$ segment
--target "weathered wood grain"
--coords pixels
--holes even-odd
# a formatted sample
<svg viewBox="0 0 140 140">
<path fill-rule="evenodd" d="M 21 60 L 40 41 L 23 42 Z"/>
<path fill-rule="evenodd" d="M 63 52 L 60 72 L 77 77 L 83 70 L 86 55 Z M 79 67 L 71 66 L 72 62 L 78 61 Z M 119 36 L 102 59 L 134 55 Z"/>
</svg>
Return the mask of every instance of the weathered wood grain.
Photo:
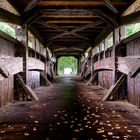
<svg viewBox="0 0 140 140">
<path fill-rule="evenodd" d="M 0 69 L 1 69 L 6 73 L 7 77 L 4 76 L 3 73 L 0 73 L 0 80 L 4 80 L 2 79 L 7 78 L 11 75 L 14 75 L 18 73 L 23 71 L 23 58 L 21 57 L 6 57 L 4 58 L 0 58 Z M 28 58 L 28 62 L 27 60 L 28 66 L 28 70 L 37 71 L 42 71 L 46 68 L 45 67 L 44 63 L 37 59 L 33 58 Z"/>
<path fill-rule="evenodd" d="M 118 60 L 118 70 L 123 73 L 130 76 L 133 75 L 135 69 L 136 71 L 140 66 L 140 57 L 119 57 Z"/>
<path fill-rule="evenodd" d="M 26 94 L 30 96 L 29 97 L 33 100 L 37 101 L 38 99 L 38 98 L 32 89 L 27 85 L 26 85 L 19 74 L 16 74 L 17 79 L 18 77 L 19 82 L 21 85 Z"/>
<path fill-rule="evenodd" d="M 94 64 L 94 70 L 98 71 L 105 70 L 113 70 L 114 63 L 113 62 L 113 58 L 111 57 L 109 58 L 107 58 L 100 60 Z"/>
<path fill-rule="evenodd" d="M 118 89 L 123 82 L 125 80 L 126 76 L 127 75 L 123 74 L 121 76 L 115 84 L 111 86 L 111 87 L 108 92 L 103 99 L 105 101 L 109 100 L 112 95 L 115 94 Z"/>
<path fill-rule="evenodd" d="M 1 57 L 0 60 L 0 65 L 1 63 L 0 68 L 1 69 L 5 70 L 3 71 L 6 72 L 7 76 L 8 77 L 4 77 L 2 73 L 0 76 L 0 80 L 4 80 L 2 79 L 10 77 L 10 75 L 14 75 L 15 74 L 23 71 L 23 61 L 22 57 Z"/>
<path fill-rule="evenodd" d="M 41 71 L 45 70 L 45 64 L 41 61 L 37 59 L 33 58 L 28 58 L 28 63 L 27 61 L 28 65 L 28 70 L 38 70 L 36 71 L 41 70 L 39 71 L 43 70 Z"/>
</svg>

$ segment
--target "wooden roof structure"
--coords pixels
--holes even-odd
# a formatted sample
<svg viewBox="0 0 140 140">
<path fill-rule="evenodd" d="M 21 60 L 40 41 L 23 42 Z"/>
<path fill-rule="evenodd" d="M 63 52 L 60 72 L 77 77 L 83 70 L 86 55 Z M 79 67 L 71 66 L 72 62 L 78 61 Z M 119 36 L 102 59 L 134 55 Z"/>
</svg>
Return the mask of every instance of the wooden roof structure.
<svg viewBox="0 0 140 140">
<path fill-rule="evenodd" d="M 37 33 L 42 40 L 43 44 L 51 50 L 56 56 L 67 55 L 71 55 L 78 56 L 85 52 L 89 47 L 93 47 L 95 43 L 102 34 L 103 33 L 107 32 L 107 29 L 118 26 L 120 18 L 122 14 L 135 0 L 78 0 L 7 0 L 20 14 L 23 22 L 28 24 L 28 26 L 34 27 Z"/>
</svg>

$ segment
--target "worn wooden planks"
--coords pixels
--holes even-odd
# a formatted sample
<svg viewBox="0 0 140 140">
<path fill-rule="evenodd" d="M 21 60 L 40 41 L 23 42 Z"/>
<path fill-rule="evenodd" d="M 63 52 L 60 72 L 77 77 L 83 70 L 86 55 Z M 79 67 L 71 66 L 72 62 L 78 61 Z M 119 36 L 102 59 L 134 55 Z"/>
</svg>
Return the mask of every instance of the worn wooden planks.
<svg viewBox="0 0 140 140">
<path fill-rule="evenodd" d="M 16 76 L 18 79 L 18 80 L 26 94 L 33 100 L 37 101 L 38 99 L 38 98 L 34 92 L 29 86 L 25 84 L 23 80 L 19 74 L 16 74 Z"/>
<path fill-rule="evenodd" d="M 138 74 L 136 75 L 135 76 L 131 78 L 129 75 L 127 79 L 128 94 L 128 98 L 129 102 L 137 106 L 138 107 L 140 107 L 140 73 L 136 73 Z M 137 36 L 136 38 L 132 38 L 134 39 L 130 41 L 132 42 L 126 42 L 126 45 L 127 55 L 130 56 L 128 57 L 133 59 L 130 62 L 133 67 L 134 64 L 134 68 L 138 68 L 136 67 L 139 66 L 140 62 L 139 63 L 140 59 L 139 60 L 140 56 L 140 45 L 139 47 L 140 42 L 140 38 Z"/>
<path fill-rule="evenodd" d="M 111 87 L 108 92 L 103 99 L 105 101 L 109 100 L 112 95 L 115 94 L 118 89 L 123 82 L 125 80 L 126 76 L 127 75 L 123 74 L 121 76 L 115 84 L 111 86 Z"/>
<path fill-rule="evenodd" d="M 18 73 L 23 71 L 23 58 L 21 57 L 3 57 L 5 58 L 0 58 L 0 69 L 4 70 L 2 71 L 5 72 L 5 76 L 4 75 L 3 73 L 0 73 L 0 80 L 4 80 L 2 79 L 7 78 L 11 75 L 14 75 Z M 45 67 L 44 63 L 37 59 L 33 58 L 28 58 L 28 70 L 32 70 L 41 71 L 42 69 L 42 72 L 45 68 Z M 4 77 L 6 76 L 8 77 Z"/>
<path fill-rule="evenodd" d="M 43 62 L 37 59 L 33 58 L 29 57 L 31 58 L 28 58 L 28 70 L 38 70 L 36 71 L 40 70 L 40 71 L 45 69 L 45 66 Z"/>
<path fill-rule="evenodd" d="M 23 71 L 23 59 L 20 57 L 3 57 L 5 58 L 0 58 L 0 62 L 1 66 L 0 64 L 0 69 L 4 69 L 2 70 L 6 73 L 7 77 L 5 77 L 2 73 L 0 76 L 0 80 L 4 80 L 2 79 L 10 77 L 10 75 L 14 75 L 15 74 Z"/>
<path fill-rule="evenodd" d="M 40 77 L 40 72 L 38 71 L 28 71 L 28 85 L 33 89 L 38 88 L 40 85 L 40 80 L 41 82 Z"/>
<path fill-rule="evenodd" d="M 109 58 L 107 58 L 100 60 L 94 64 L 94 70 L 113 70 L 113 64 L 114 66 L 113 59 L 112 57 Z"/>
<path fill-rule="evenodd" d="M 14 42 L 12 41 L 8 41 L 6 37 L 6 39 L 2 37 L 0 37 L 0 44 L 1 42 L 0 51 L 0 70 L 1 68 L 0 77 L 0 107 L 6 106 L 8 104 L 13 101 L 13 99 L 14 93 L 13 95 L 14 89 L 14 81 L 13 83 L 14 78 L 12 75 L 11 77 L 10 70 L 7 69 L 7 65 L 8 67 L 10 63 L 6 63 L 6 59 L 13 58 L 13 57 L 15 54 L 15 49 Z M 1 32 L 0 35 L 1 36 L 2 36 Z"/>
<path fill-rule="evenodd" d="M 137 70 L 140 66 L 140 58 L 138 57 L 119 57 L 118 60 L 118 70 L 123 73 L 129 75 L 130 77 L 134 75 L 133 74 L 136 72 L 134 71 L 138 71 Z"/>
</svg>

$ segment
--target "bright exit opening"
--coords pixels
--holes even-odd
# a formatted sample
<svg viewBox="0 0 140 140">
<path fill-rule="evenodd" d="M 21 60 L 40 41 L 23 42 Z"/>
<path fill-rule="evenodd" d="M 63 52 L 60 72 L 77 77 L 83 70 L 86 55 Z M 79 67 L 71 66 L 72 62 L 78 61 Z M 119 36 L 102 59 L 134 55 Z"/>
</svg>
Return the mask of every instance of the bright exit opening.
<svg viewBox="0 0 140 140">
<path fill-rule="evenodd" d="M 77 63 L 78 63 L 76 58 L 71 56 L 67 57 L 61 57 L 58 59 L 57 68 L 57 72 L 59 76 L 64 75 L 69 75 L 67 76 L 72 75 L 76 75 L 77 73 Z"/>
</svg>

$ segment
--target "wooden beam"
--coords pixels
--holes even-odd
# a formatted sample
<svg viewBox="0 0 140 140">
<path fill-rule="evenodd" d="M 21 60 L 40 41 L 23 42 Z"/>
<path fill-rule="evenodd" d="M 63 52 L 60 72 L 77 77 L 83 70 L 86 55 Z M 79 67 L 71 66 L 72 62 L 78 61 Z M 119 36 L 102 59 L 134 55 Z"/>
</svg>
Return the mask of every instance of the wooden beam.
<svg viewBox="0 0 140 140">
<path fill-rule="evenodd" d="M 105 101 L 109 100 L 111 96 L 113 96 L 116 92 L 120 86 L 124 81 L 126 77 L 125 73 L 124 75 L 123 73 L 121 76 L 115 84 L 111 86 L 111 87 L 108 92 L 103 99 Z"/>
<path fill-rule="evenodd" d="M 52 85 L 48 79 L 47 78 L 47 74 L 44 74 L 44 72 L 41 72 L 40 75 L 44 81 L 46 85 L 50 85 L 51 86 Z"/>
<path fill-rule="evenodd" d="M 75 33 L 76 32 L 81 31 L 86 29 L 95 27 L 101 24 L 102 24 L 104 23 L 100 20 L 98 20 L 98 21 L 92 24 L 93 23 L 89 24 L 76 28 L 71 31 L 71 32 Z"/>
<path fill-rule="evenodd" d="M 48 42 L 54 40 L 58 38 L 60 38 L 66 35 L 67 35 L 71 34 L 69 32 L 66 32 L 62 33 L 51 38 L 47 40 Z"/>
<path fill-rule="evenodd" d="M 140 11 L 136 11 L 138 12 L 135 12 L 131 14 L 124 16 L 120 18 L 120 25 L 123 25 L 135 23 L 139 23 L 140 21 Z"/>
<path fill-rule="evenodd" d="M 97 73 L 99 72 L 94 72 L 94 74 L 93 75 L 87 83 L 86 86 L 87 86 L 94 81 L 97 76 Z"/>
<path fill-rule="evenodd" d="M 48 22 L 45 22 L 41 20 L 39 20 L 35 21 L 35 22 L 43 25 L 49 28 L 51 28 L 62 31 L 66 31 L 68 30 L 62 27 L 60 27 L 54 24 L 48 24 Z"/>
<path fill-rule="evenodd" d="M 113 77 L 112 75 L 113 79 L 113 84 L 115 84 L 118 78 L 117 67 L 117 57 L 116 50 L 116 46 L 119 42 L 119 34 L 118 29 L 114 29 L 113 32 L 113 48 L 112 52 L 113 62 L 113 75 L 112 73 Z"/>
<path fill-rule="evenodd" d="M 137 68 L 132 69 L 130 73 L 129 74 L 130 77 L 133 78 L 140 72 L 140 65 L 136 67 Z"/>
<path fill-rule="evenodd" d="M 87 76 L 91 74 L 91 68 L 89 66 L 85 72 L 84 77 L 85 79 Z"/>
<path fill-rule="evenodd" d="M 52 20 L 52 18 L 55 19 L 88 19 L 99 18 L 99 16 L 97 15 L 84 15 L 86 16 L 80 15 L 47 15 L 47 12 L 46 15 L 42 15 L 41 17 L 43 17 L 48 18 L 48 22 L 50 17 Z"/>
<path fill-rule="evenodd" d="M 87 33 L 95 32 L 99 32 L 105 27 L 100 26 L 100 27 L 97 26 L 95 27 L 83 30 L 78 31 L 80 32 Z M 47 29 L 45 28 L 39 27 L 41 28 L 39 28 L 41 33 L 46 33 L 50 34 L 53 33 L 51 34 L 55 33 L 53 34 L 62 33 L 62 31 L 60 30 Z M 75 26 L 69 26 L 71 27 L 66 26 L 62 26 L 63 28 L 67 28 L 70 32 L 71 31 L 74 29 L 79 29 L 80 27 L 75 28 L 77 27 Z M 86 26 L 86 25 L 85 24 L 85 26 Z"/>
<path fill-rule="evenodd" d="M 104 2 L 102 1 L 40 1 L 39 4 L 39 6 L 85 6 L 83 7 L 88 6 L 104 6 Z M 119 2 L 112 2 L 113 5 L 118 6 L 124 6 L 128 3 L 123 1 L 124 2 L 117 1 Z"/>
<path fill-rule="evenodd" d="M 33 9 L 37 4 L 38 0 L 31 0 L 24 10 L 23 13 L 25 13 Z"/>
<path fill-rule="evenodd" d="M 111 2 L 110 0 L 104 0 L 104 4 L 112 11 L 114 12 L 112 13 L 118 14 L 118 11 L 115 7 Z"/>
<path fill-rule="evenodd" d="M 25 24 L 25 37 L 24 35 L 25 39 L 25 50 L 23 58 L 23 64 L 24 78 L 25 84 L 29 85 L 28 84 L 28 40 L 29 42 L 28 37 L 29 37 L 28 34 L 28 26 L 29 25 Z"/>
<path fill-rule="evenodd" d="M 1 8 L 0 9 L 0 22 L 5 22 L 18 25 L 22 25 L 22 21 L 20 17 L 21 16 L 18 16 L 14 14 L 12 14 L 12 13 Z"/>
<path fill-rule="evenodd" d="M 60 52 L 56 53 L 57 58 L 59 56 L 78 56 L 82 53 L 78 52 L 80 53 L 76 52 Z"/>
<path fill-rule="evenodd" d="M 38 98 L 34 92 L 29 86 L 25 84 L 23 80 L 19 74 L 16 74 L 16 76 L 23 89 L 28 96 L 33 100 L 38 101 Z"/>
<path fill-rule="evenodd" d="M 0 62 L 0 73 L 4 78 L 8 78 L 10 75 L 10 74 L 4 65 Z"/>
<path fill-rule="evenodd" d="M 0 31 L 0 37 L 1 37 L 13 43 L 18 44 L 19 43 L 17 39 L 14 38 L 6 33 L 2 31 Z"/>
<path fill-rule="evenodd" d="M 84 50 L 80 48 L 70 47 L 66 47 L 60 46 L 63 48 L 54 49 L 53 52 L 61 51 L 66 50 L 71 50 L 74 51 L 72 50 L 79 51 L 83 52 Z"/>
<path fill-rule="evenodd" d="M 51 20 L 46 22 L 49 24 L 87 24 L 91 23 L 94 24 L 94 21 L 88 20 L 82 20 L 84 21 L 76 20 Z"/>
<path fill-rule="evenodd" d="M 71 33 L 72 35 L 78 38 L 82 39 L 86 41 L 89 41 L 90 44 L 90 39 L 84 36 L 80 35 L 76 33 Z"/>
<path fill-rule="evenodd" d="M 46 8 L 48 9 L 41 9 L 40 11 L 42 15 L 46 15 L 57 16 L 80 16 L 78 17 L 83 16 L 99 16 L 96 14 L 96 10 L 94 8 L 93 10 L 89 9 L 82 9 L 78 8 L 74 9 L 70 8 L 72 9 L 50 9 Z"/>
<path fill-rule="evenodd" d="M 72 32 L 66 32 L 62 33 L 51 38 L 47 40 L 48 42 L 54 40 L 58 38 L 60 38 L 67 35 L 72 35 L 78 38 L 80 38 L 87 41 L 90 41 L 87 37 L 79 35 L 79 34 Z"/>
<path fill-rule="evenodd" d="M 135 0 L 133 4 L 132 4 L 123 12 L 122 16 L 125 16 L 130 14 L 134 12 L 136 11 L 134 10 L 137 10 L 140 6 L 140 0 Z"/>
</svg>

